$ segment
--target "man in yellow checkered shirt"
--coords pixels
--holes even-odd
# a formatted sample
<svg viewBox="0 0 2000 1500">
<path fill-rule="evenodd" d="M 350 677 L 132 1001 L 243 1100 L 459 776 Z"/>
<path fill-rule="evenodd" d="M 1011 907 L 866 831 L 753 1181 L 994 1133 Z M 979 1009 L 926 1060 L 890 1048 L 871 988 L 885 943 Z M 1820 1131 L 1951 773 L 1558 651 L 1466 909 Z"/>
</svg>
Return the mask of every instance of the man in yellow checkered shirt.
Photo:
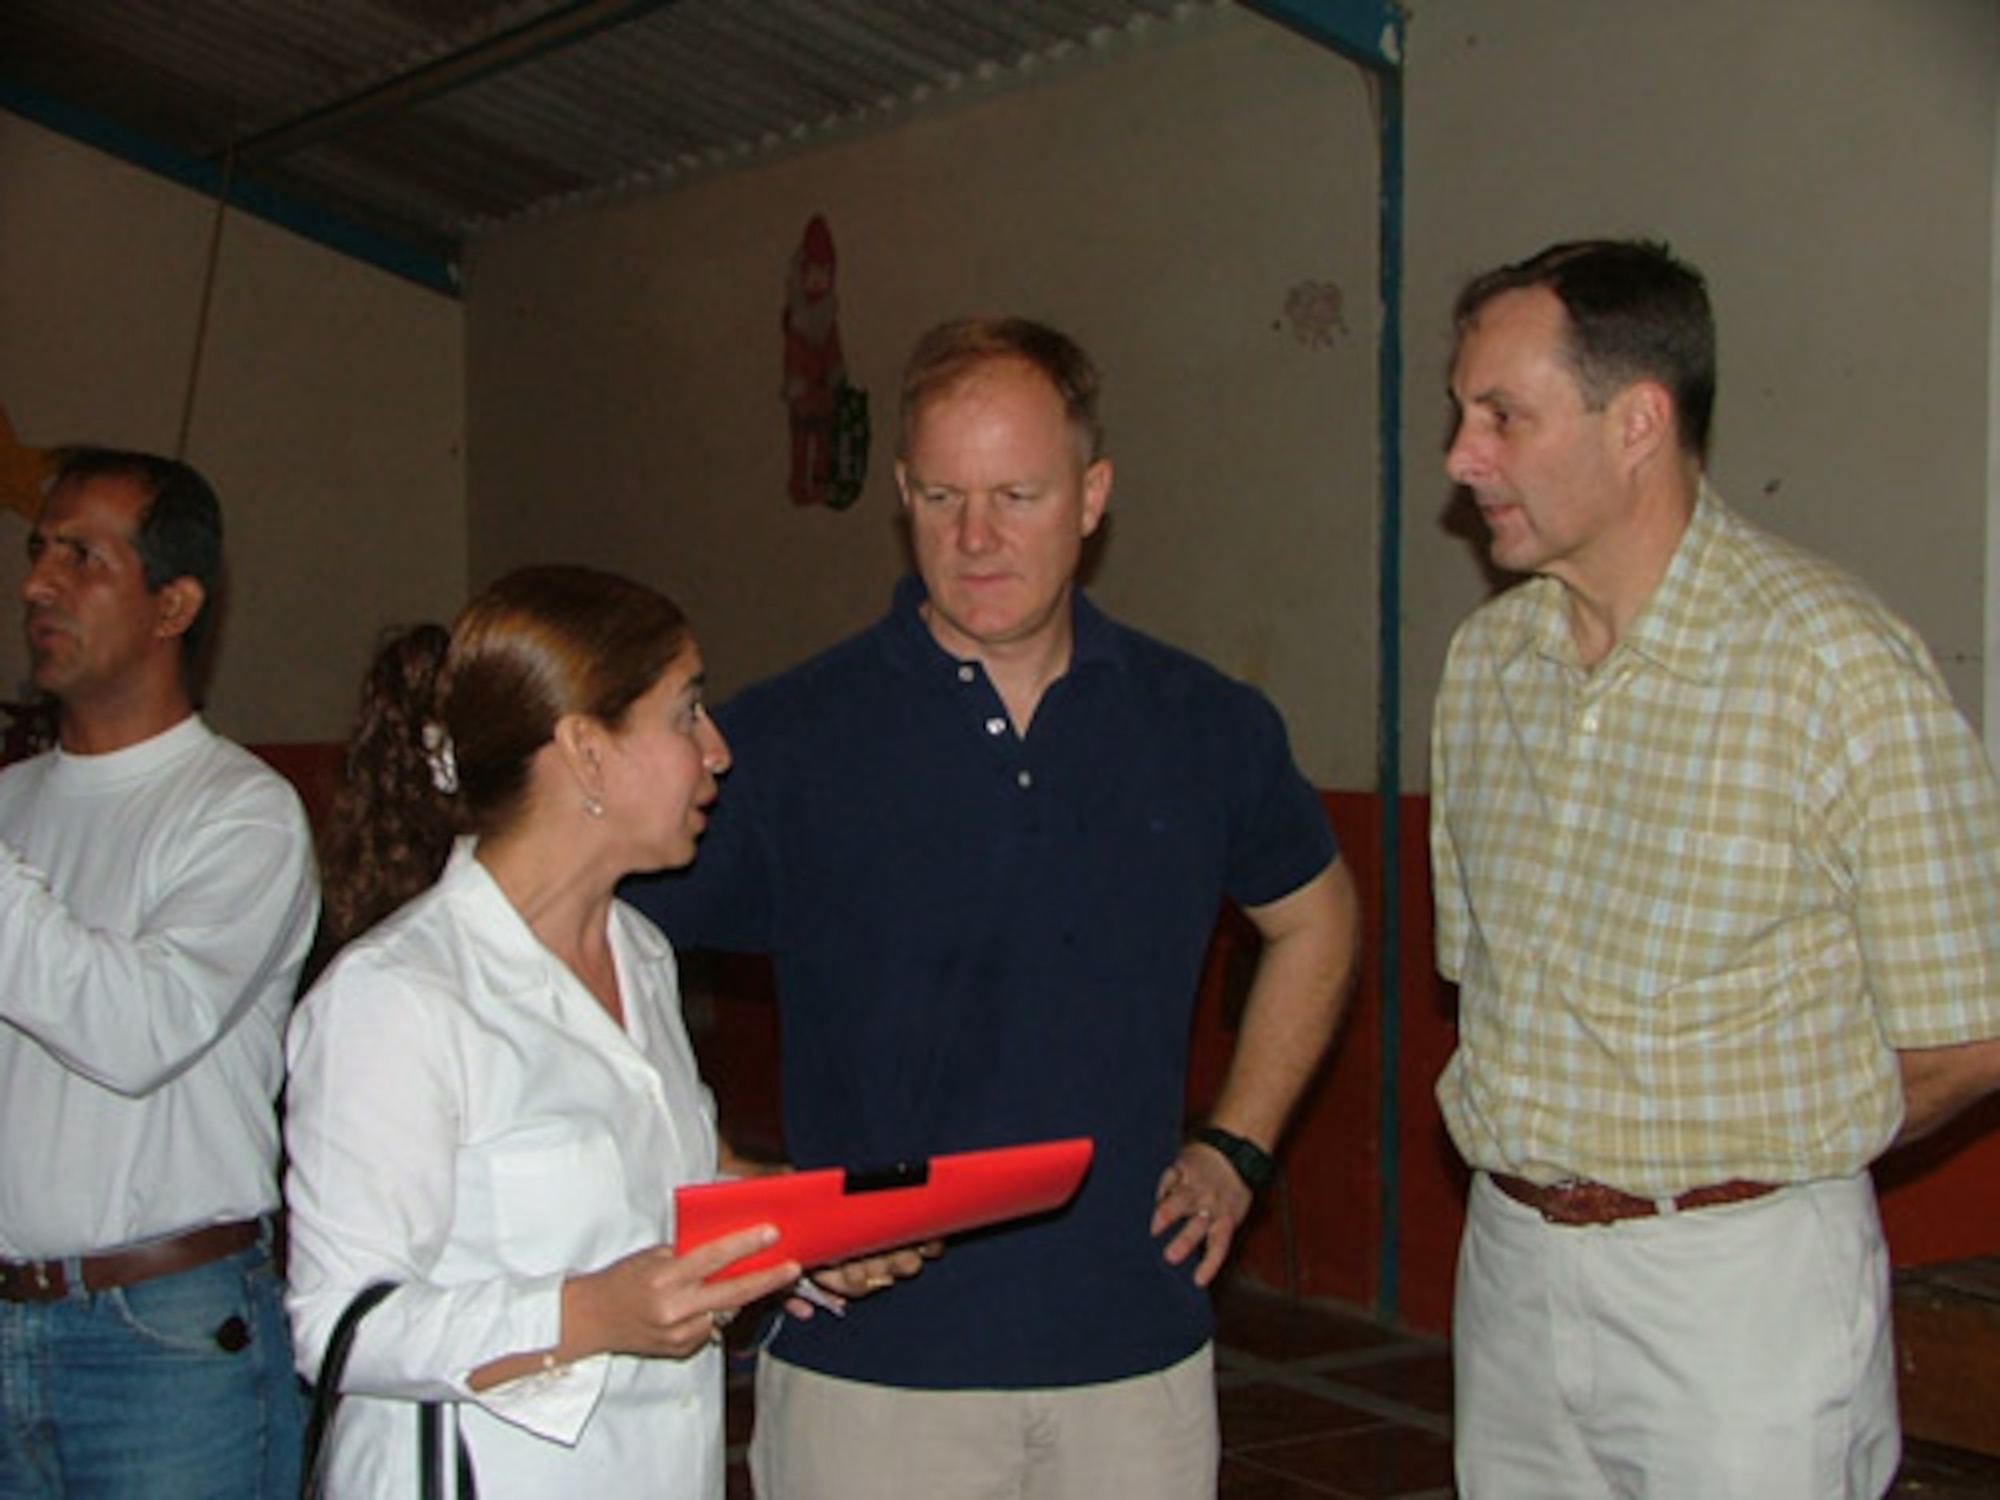
<svg viewBox="0 0 2000 1500">
<path fill-rule="evenodd" d="M 2000 800 L 1985 756 L 1916 634 L 1852 577 L 1738 517 L 1704 477 L 1715 377 L 1713 321 L 1701 275 L 1649 243 L 1558 245 L 1471 282 L 1457 305 L 1448 474 L 1477 504 L 1497 567 L 1533 577 L 1476 610 L 1455 635 L 1433 719 L 1432 836 L 1439 969 L 1462 987 L 1458 1047 L 1438 1086 L 1445 1120 L 1474 1173 L 1454 1313 L 1457 1466 L 1463 1500 L 1631 1496 L 1771 1500 L 1880 1496 L 1899 1461 L 1886 1253 L 1867 1167 L 2000 1082 Z"/>
</svg>

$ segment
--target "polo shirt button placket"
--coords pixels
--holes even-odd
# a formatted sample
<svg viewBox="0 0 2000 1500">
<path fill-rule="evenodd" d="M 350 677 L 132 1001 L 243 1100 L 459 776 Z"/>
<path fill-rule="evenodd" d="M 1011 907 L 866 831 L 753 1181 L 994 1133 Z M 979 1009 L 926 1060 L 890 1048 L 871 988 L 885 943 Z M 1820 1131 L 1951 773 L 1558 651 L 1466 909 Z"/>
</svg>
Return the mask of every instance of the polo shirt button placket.
<svg viewBox="0 0 2000 1500">
<path fill-rule="evenodd" d="M 1012 728 L 1010 720 L 1003 712 L 987 712 L 981 721 L 981 728 L 1009 760 L 1015 762 L 1012 777 L 1018 789 L 1025 792 L 1033 788 L 1034 778 L 1031 770 L 1018 764 L 1018 757 L 1010 752 L 1017 748 L 1006 744 Z M 981 680 L 980 669 L 973 663 L 961 662 L 957 668 L 958 681 L 967 686 L 973 686 Z"/>
</svg>

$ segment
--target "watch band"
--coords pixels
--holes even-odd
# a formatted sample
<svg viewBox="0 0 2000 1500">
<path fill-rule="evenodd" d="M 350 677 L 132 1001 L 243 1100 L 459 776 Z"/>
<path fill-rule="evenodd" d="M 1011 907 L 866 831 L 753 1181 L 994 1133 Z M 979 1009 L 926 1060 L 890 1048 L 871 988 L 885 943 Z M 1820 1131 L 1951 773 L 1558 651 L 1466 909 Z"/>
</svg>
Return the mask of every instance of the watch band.
<svg viewBox="0 0 2000 1500">
<path fill-rule="evenodd" d="M 1272 1180 L 1277 1168 L 1274 1158 L 1250 1140 L 1214 1125 L 1208 1125 L 1197 1131 L 1195 1138 L 1220 1153 L 1253 1192 L 1260 1190 Z"/>
</svg>

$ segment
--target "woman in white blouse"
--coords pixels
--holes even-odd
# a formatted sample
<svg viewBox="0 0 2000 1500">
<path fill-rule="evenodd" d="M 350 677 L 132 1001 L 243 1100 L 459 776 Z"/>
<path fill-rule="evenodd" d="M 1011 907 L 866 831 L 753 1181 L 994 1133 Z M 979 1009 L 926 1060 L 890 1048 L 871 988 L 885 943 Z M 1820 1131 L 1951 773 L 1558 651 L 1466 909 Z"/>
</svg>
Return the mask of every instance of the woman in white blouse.
<svg viewBox="0 0 2000 1500">
<path fill-rule="evenodd" d="M 335 1319 L 358 1289 L 384 1279 L 400 1285 L 360 1326 L 332 1439 L 329 1491 L 336 1497 L 416 1494 L 416 1402 L 449 1402 L 487 1500 L 512 1496 L 718 1500 L 724 1490 L 721 1327 L 734 1310 L 792 1284 L 796 1263 L 731 1277 L 728 1263 L 770 1242 L 769 1230 L 753 1229 L 674 1255 L 673 1189 L 715 1176 L 719 1157 L 712 1099 L 699 1078 L 680 1013 L 674 956 L 661 934 L 613 895 L 623 875 L 690 862 L 729 751 L 702 707 L 702 659 L 678 609 L 651 589 L 589 569 L 536 567 L 504 578 L 466 607 L 449 637 L 428 626 L 387 645 L 371 674 L 326 857 L 330 929 L 342 938 L 393 912 L 344 949 L 303 1002 L 292 1027 L 288 1106 L 291 1308 L 303 1373 L 315 1376 Z M 917 1265 L 911 1254 L 832 1273 L 831 1290 L 852 1295 Z"/>
</svg>

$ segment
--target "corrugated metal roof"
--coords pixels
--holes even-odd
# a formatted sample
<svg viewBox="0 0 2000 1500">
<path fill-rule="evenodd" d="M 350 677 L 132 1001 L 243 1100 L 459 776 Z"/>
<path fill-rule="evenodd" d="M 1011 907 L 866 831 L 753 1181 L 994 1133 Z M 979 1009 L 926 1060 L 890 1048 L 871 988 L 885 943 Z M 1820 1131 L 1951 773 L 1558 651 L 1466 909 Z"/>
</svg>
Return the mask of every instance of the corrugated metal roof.
<svg viewBox="0 0 2000 1500">
<path fill-rule="evenodd" d="M 266 206 L 292 204 L 449 274 L 463 246 L 481 231 L 519 216 L 645 183 L 667 185 L 827 137 L 894 122 L 933 105 L 1083 63 L 1212 14 L 1232 0 L 514 0 L 5 0 L 0 5 L 0 104 L 170 169 L 176 160 L 197 169 L 180 176 L 268 194 Z"/>
</svg>

